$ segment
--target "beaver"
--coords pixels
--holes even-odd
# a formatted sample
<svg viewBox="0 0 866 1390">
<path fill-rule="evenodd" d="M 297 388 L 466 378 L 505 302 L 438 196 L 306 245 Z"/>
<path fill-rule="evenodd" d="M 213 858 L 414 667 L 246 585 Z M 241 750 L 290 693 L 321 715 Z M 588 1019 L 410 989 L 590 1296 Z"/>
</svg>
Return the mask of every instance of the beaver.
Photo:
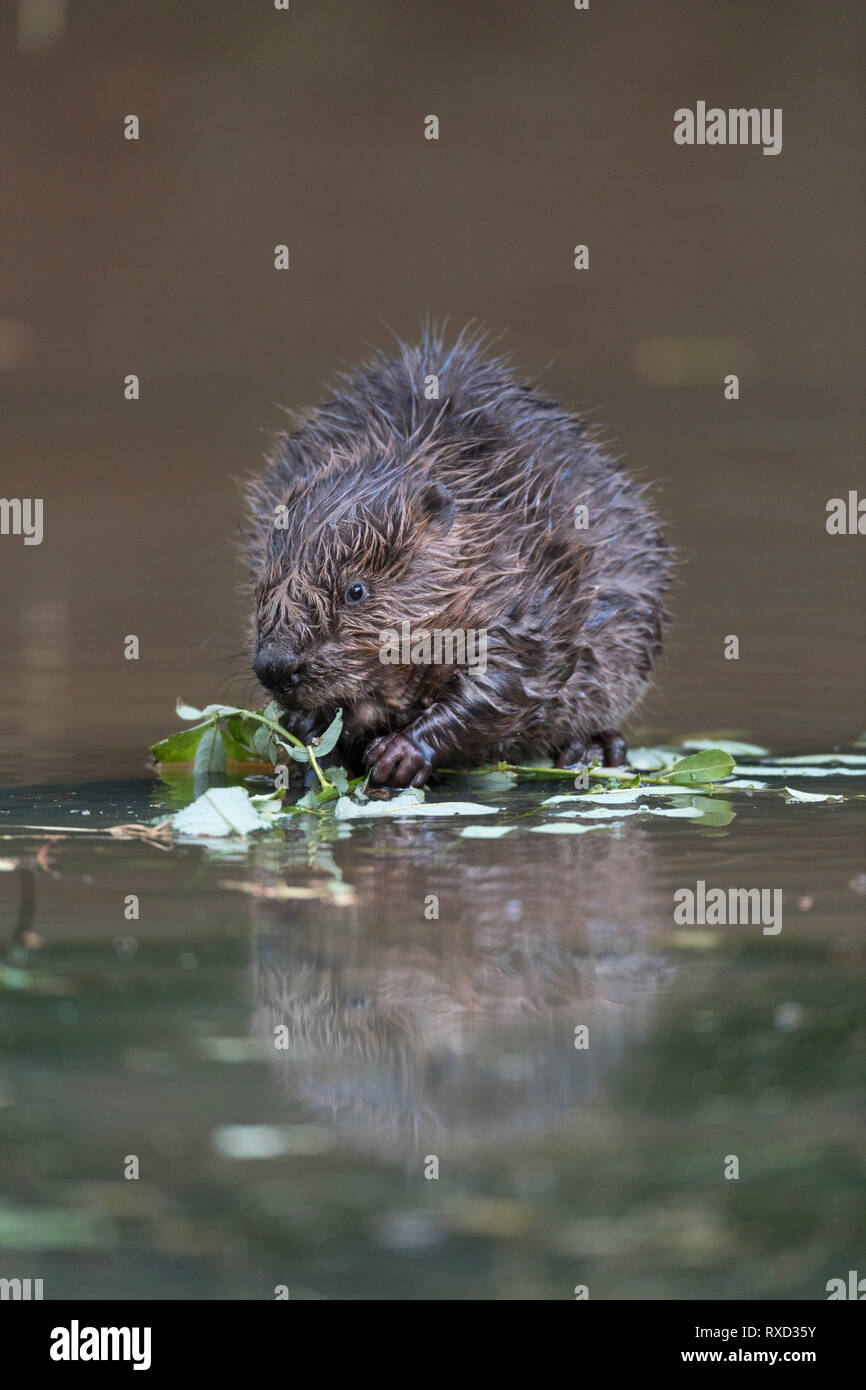
<svg viewBox="0 0 866 1390">
<path fill-rule="evenodd" d="M 435 768 L 550 755 L 557 767 L 623 763 L 628 748 L 618 726 L 644 693 L 661 646 L 672 556 L 645 490 L 608 457 L 584 421 L 527 383 L 477 334 L 464 332 L 448 347 L 441 331 L 428 328 L 417 345 L 401 344 L 392 356 L 378 351 L 362 366 L 342 375 L 329 402 L 292 417 L 292 429 L 278 436 L 263 475 L 250 484 L 247 561 L 255 594 L 255 674 L 284 712 L 286 726 L 307 741 L 343 709 L 343 733 L 336 757 L 391 787 L 422 786 Z"/>
</svg>

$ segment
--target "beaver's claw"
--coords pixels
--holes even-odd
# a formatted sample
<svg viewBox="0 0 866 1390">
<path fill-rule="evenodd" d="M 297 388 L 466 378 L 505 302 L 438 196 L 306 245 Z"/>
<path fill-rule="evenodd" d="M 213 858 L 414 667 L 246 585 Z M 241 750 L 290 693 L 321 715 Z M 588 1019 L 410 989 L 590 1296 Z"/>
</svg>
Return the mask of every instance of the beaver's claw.
<svg viewBox="0 0 866 1390">
<path fill-rule="evenodd" d="M 588 766 L 597 759 L 604 767 L 617 767 L 626 763 L 628 749 L 626 741 L 618 730 L 603 730 L 588 736 L 578 735 L 566 749 L 561 750 L 555 761 L 555 766 L 559 768 L 582 767 Z"/>
<path fill-rule="evenodd" d="M 371 770 L 371 779 L 378 784 L 401 788 L 423 786 L 433 770 L 434 753 L 432 748 L 422 741 L 415 741 L 404 733 L 393 733 L 378 738 L 369 745 L 364 754 L 364 765 Z"/>
</svg>

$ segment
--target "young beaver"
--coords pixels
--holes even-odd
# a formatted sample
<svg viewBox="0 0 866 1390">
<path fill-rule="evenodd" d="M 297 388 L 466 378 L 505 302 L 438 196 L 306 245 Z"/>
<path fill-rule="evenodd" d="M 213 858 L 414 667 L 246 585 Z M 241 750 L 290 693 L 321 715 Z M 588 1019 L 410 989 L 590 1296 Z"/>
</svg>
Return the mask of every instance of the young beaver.
<svg viewBox="0 0 866 1390">
<path fill-rule="evenodd" d="M 450 350 L 433 330 L 394 359 L 381 355 L 341 380 L 333 401 L 296 417 L 294 430 L 280 439 L 263 477 L 251 487 L 248 560 L 256 592 L 256 674 L 284 710 L 286 726 L 307 740 L 344 709 L 341 760 L 371 769 L 373 781 L 401 787 L 423 785 L 434 768 L 549 753 L 561 767 L 597 758 L 609 766 L 624 762 L 627 746 L 617 726 L 643 693 L 660 646 L 671 555 L 642 489 L 600 452 L 581 420 L 516 378 L 501 359 L 485 359 L 479 341 L 463 334 Z M 457 644 L 438 665 L 415 639 L 434 632 L 486 634 L 486 662 L 456 665 Z M 411 632 L 397 661 L 391 637 Z"/>
</svg>

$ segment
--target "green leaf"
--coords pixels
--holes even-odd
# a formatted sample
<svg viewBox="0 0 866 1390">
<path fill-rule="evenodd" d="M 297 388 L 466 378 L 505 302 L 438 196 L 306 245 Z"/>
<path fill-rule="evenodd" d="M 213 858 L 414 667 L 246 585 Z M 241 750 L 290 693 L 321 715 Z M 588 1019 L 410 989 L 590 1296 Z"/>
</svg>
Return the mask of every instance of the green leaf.
<svg viewBox="0 0 866 1390">
<path fill-rule="evenodd" d="M 665 780 L 678 785 L 688 785 L 718 781 L 730 775 L 735 766 L 734 757 L 720 749 L 711 749 L 694 754 L 677 761 Z"/>
<path fill-rule="evenodd" d="M 629 751 L 628 760 L 628 766 L 643 772 L 659 771 L 672 763 L 676 757 L 676 752 L 664 747 L 640 747 Z"/>
<path fill-rule="evenodd" d="M 244 715 L 248 712 L 237 707 L 219 704 L 212 704 L 205 707 L 203 714 L 210 717 L 226 717 L 234 715 Z"/>
<path fill-rule="evenodd" d="M 227 757 L 231 760 L 241 762 L 259 761 L 254 746 L 255 733 L 260 726 L 240 716 L 233 716 L 221 722 Z"/>
<path fill-rule="evenodd" d="M 172 819 L 175 832 L 196 837 L 225 837 L 231 835 L 243 836 L 257 830 L 270 828 L 271 818 L 262 814 L 253 804 L 246 789 L 238 787 L 213 788 L 200 796 L 189 806 L 174 815 Z"/>
<path fill-rule="evenodd" d="M 204 733 L 214 727 L 213 722 L 209 720 L 190 729 L 182 729 L 151 746 L 150 751 L 155 761 L 162 765 L 194 763 L 197 750 Z M 222 736 L 225 753 L 228 759 L 242 763 L 258 760 L 253 744 L 254 732 L 261 727 L 238 716 L 233 716 L 227 720 Z M 189 714 L 192 707 L 184 706 Z"/>
<path fill-rule="evenodd" d="M 276 737 L 266 726 L 259 725 L 253 737 L 253 750 L 257 756 L 263 760 L 268 760 L 274 763 L 278 745 Z"/>
<path fill-rule="evenodd" d="M 312 744 L 317 760 L 319 760 L 333 749 L 339 739 L 342 728 L 342 709 L 339 709 L 334 719 L 318 740 Z"/>
<path fill-rule="evenodd" d="M 265 709 L 257 712 L 270 721 L 278 723 L 282 722 L 283 711 L 277 701 L 271 701 Z"/>
<path fill-rule="evenodd" d="M 301 763 L 309 763 L 310 760 L 309 753 L 306 748 L 297 748 L 284 740 L 278 739 L 278 743 L 288 754 L 294 761 Z"/>
<path fill-rule="evenodd" d="M 214 774 L 224 772 L 226 765 L 226 753 L 221 732 L 215 725 L 211 725 L 203 734 L 197 748 L 194 763 L 194 773 L 196 777 L 205 774 Z"/>
<path fill-rule="evenodd" d="M 155 761 L 161 764 L 173 764 L 192 763 L 196 755 L 196 751 L 204 733 L 212 726 L 209 722 L 190 729 L 183 729 L 151 746 L 150 751 Z"/>
<path fill-rule="evenodd" d="M 270 822 L 274 822 L 283 812 L 284 789 L 274 793 L 250 796 L 250 803 L 261 817 Z"/>
<path fill-rule="evenodd" d="M 176 704 L 176 712 L 179 718 L 186 720 L 195 720 L 203 718 L 204 712 L 183 702 L 182 698 L 178 697 Z"/>
<path fill-rule="evenodd" d="M 342 795 L 346 795 L 348 791 L 349 780 L 348 773 L 341 767 L 337 766 L 328 768 L 326 774 L 327 779 L 337 790 Z"/>
</svg>

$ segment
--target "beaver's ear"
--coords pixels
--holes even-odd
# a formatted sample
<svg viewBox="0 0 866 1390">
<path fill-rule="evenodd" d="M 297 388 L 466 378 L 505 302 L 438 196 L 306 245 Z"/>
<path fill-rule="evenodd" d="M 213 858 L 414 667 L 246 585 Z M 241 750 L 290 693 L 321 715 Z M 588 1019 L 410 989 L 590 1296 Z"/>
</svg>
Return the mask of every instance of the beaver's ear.
<svg viewBox="0 0 866 1390">
<path fill-rule="evenodd" d="M 454 520 L 456 507 L 453 497 L 449 489 L 439 482 L 431 481 L 423 483 L 414 494 L 412 502 L 413 514 L 417 519 L 426 521 L 430 527 L 443 535 L 449 531 Z"/>
</svg>

